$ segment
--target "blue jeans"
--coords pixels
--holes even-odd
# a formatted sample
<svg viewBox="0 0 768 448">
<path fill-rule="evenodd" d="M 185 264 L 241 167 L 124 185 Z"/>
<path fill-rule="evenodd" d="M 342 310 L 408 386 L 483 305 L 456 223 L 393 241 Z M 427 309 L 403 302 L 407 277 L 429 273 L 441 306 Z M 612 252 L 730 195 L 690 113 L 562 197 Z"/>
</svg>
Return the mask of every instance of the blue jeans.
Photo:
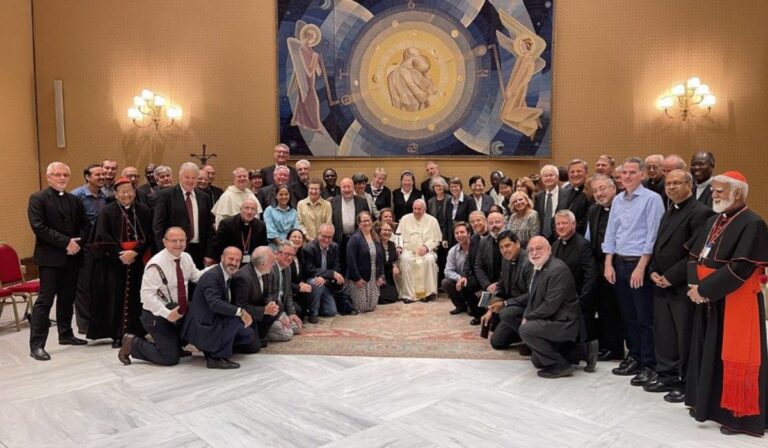
<svg viewBox="0 0 768 448">
<path fill-rule="evenodd" d="M 338 313 L 334 297 L 328 287 L 325 285 L 317 287 L 313 285 L 310 295 L 310 307 L 307 314 L 310 316 L 317 316 L 330 317 L 334 316 Z"/>
<path fill-rule="evenodd" d="M 630 356 L 640 362 L 641 366 L 654 369 L 656 364 L 654 347 L 653 326 L 654 328 L 653 287 L 648 271 L 644 272 L 643 286 L 639 288 L 630 288 L 630 278 L 639 261 L 620 261 L 614 256 L 614 267 L 616 274 L 616 281 L 613 287 L 624 320 Z"/>
</svg>

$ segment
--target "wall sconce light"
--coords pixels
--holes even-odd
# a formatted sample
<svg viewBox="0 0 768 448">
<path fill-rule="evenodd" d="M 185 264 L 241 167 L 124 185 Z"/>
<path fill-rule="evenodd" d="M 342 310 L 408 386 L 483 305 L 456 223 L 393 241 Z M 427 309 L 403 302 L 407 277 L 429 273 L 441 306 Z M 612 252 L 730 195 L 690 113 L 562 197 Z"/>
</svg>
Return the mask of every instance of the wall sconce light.
<svg viewBox="0 0 768 448">
<path fill-rule="evenodd" d="M 128 116 L 132 121 L 134 125 L 141 128 L 152 126 L 157 130 L 160 126 L 169 127 L 173 125 L 176 119 L 180 119 L 182 115 L 182 111 L 179 107 L 166 105 L 166 99 L 162 96 L 155 93 L 147 89 L 143 89 L 140 96 L 135 96 L 133 100 L 133 107 L 128 109 Z M 162 113 L 165 108 L 165 114 Z"/>
<path fill-rule="evenodd" d="M 683 122 L 690 116 L 696 118 L 700 118 L 708 115 L 712 108 L 716 103 L 716 99 L 706 84 L 701 84 L 701 79 L 697 77 L 693 77 L 684 84 L 676 84 L 657 101 L 657 107 L 664 112 L 667 117 L 675 119 L 675 115 L 670 113 L 670 109 L 672 109 L 676 99 L 678 106 L 678 114 Z M 691 106 L 696 106 L 705 111 L 700 114 L 696 114 Z"/>
</svg>

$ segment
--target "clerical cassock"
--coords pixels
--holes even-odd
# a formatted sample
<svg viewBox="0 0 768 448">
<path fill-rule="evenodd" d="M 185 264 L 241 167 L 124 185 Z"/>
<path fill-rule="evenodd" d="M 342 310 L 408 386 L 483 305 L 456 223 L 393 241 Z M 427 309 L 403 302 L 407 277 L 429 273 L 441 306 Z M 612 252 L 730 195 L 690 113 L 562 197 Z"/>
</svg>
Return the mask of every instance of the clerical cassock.
<svg viewBox="0 0 768 448">
<path fill-rule="evenodd" d="M 735 431 L 762 436 L 768 423 L 768 356 L 766 349 L 765 307 L 760 287 L 759 275 L 768 264 L 768 229 L 762 218 L 743 205 L 710 218 L 699 233 L 686 244 L 692 256 L 688 264 L 688 284 L 698 285 L 698 295 L 707 300 L 696 305 L 685 397 L 686 405 L 692 408 L 691 415 L 698 421 L 713 420 L 723 425 L 722 432 Z"/>
<path fill-rule="evenodd" d="M 139 293 L 144 269 L 143 255 L 152 245 L 152 214 L 148 207 L 134 200 L 135 194 L 133 187 L 122 182 L 120 178 L 116 183 L 116 201 L 104 207 L 97 220 L 93 243 L 97 256 L 92 279 L 91 322 L 86 336 L 90 339 L 113 338 L 113 347 L 118 347 L 124 333 L 129 333 L 142 335 L 146 334 L 139 320 L 142 309 Z M 126 259 L 132 257 L 132 262 L 126 265 L 121 258 Z"/>
</svg>

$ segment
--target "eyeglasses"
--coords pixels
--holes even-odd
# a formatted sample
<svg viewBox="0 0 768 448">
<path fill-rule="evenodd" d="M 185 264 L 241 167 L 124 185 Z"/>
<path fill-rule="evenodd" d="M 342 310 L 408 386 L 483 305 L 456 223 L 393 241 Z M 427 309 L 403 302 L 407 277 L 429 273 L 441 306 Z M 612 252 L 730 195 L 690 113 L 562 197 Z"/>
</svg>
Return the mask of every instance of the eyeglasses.
<svg viewBox="0 0 768 448">
<path fill-rule="evenodd" d="M 279 251 L 279 253 L 287 257 L 291 258 L 295 257 L 295 253 L 292 253 L 283 251 Z"/>
<path fill-rule="evenodd" d="M 317 237 L 320 238 L 325 239 L 329 239 L 333 238 L 333 235 L 318 234 Z"/>
<path fill-rule="evenodd" d="M 50 174 L 51 177 L 62 178 L 68 178 L 70 177 L 70 173 L 55 172 Z"/>
</svg>

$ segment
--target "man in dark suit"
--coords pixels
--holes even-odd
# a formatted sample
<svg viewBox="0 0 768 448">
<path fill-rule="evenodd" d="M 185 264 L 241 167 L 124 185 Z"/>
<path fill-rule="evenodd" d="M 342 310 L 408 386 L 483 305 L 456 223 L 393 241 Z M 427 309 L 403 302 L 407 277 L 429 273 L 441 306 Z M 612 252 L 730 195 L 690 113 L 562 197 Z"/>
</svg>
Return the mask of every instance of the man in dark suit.
<svg viewBox="0 0 768 448">
<path fill-rule="evenodd" d="M 191 255 L 198 269 L 216 263 L 210 256 L 212 252 L 214 218 L 211 212 L 213 206 L 210 196 L 199 189 L 195 188 L 200 171 L 198 167 L 192 162 L 187 162 L 181 165 L 179 172 L 179 183 L 174 187 L 161 190 L 157 193 L 157 202 L 154 209 L 153 224 L 153 230 L 159 250 L 163 248 L 162 239 L 166 230 L 171 227 L 180 227 L 185 230 L 188 237 L 188 243 L 185 251 Z"/>
<path fill-rule="evenodd" d="M 447 198 L 445 206 L 445 216 L 450 222 L 469 221 L 469 214 L 466 209 L 467 198 L 463 192 L 463 184 L 460 178 L 454 177 L 449 180 L 449 190 L 450 196 Z M 456 242 L 451 232 L 450 231 L 448 237 L 449 246 L 453 246 Z"/>
<path fill-rule="evenodd" d="M 266 346 L 266 336 L 271 326 L 275 322 L 280 311 L 280 307 L 275 300 L 275 296 L 272 286 L 271 274 L 275 258 L 272 250 L 267 246 L 262 246 L 255 249 L 252 254 L 251 263 L 243 266 L 233 275 L 231 283 L 233 302 L 237 307 L 244 308 L 253 319 L 252 326 L 261 342 L 262 347 Z"/>
<path fill-rule="evenodd" d="M 674 170 L 666 175 L 665 185 L 666 195 L 674 203 L 663 215 L 655 243 L 649 268 L 651 279 L 656 286 L 654 290 L 654 334 L 656 361 L 656 377 L 642 386 L 645 390 L 651 392 L 670 392 L 663 398 L 671 402 L 684 402 L 685 378 L 695 308 L 695 304 L 688 299 L 687 264 L 690 253 L 683 245 L 698 233 L 709 217 L 715 214 L 712 209 L 696 199 L 692 194 L 693 180 L 691 174 L 683 170 Z"/>
<path fill-rule="evenodd" d="M 308 196 L 308 189 L 310 178 L 311 163 L 307 160 L 303 159 L 296 162 L 296 168 L 298 180 L 289 185 L 289 189 L 291 196 L 291 206 L 295 209 L 298 202 L 304 199 Z"/>
<path fill-rule="evenodd" d="M 385 184 L 387 177 L 386 171 L 382 168 L 376 168 L 371 183 L 365 187 L 365 192 L 369 193 L 374 200 L 374 204 L 377 210 L 381 210 L 385 208 L 392 208 L 392 192 Z"/>
<path fill-rule="evenodd" d="M 363 211 L 370 212 L 367 201 L 363 198 L 359 197 L 354 194 L 354 181 L 350 178 L 343 178 L 340 183 L 340 188 L 341 194 L 331 199 L 332 217 L 332 223 L 335 230 L 334 241 L 339 247 L 341 268 L 342 272 L 346 272 L 346 246 L 350 236 L 357 230 L 357 222 L 356 218 L 359 213 Z"/>
<path fill-rule="evenodd" d="M 598 311 L 594 294 L 598 274 L 590 242 L 576 232 L 576 218 L 571 210 L 561 210 L 555 214 L 555 229 L 558 239 L 552 246 L 552 254 L 567 265 L 575 280 L 578 301 L 580 305 L 587 333 L 587 341 L 597 340 L 598 333 L 595 316 Z"/>
<path fill-rule="evenodd" d="M 513 232 L 506 230 L 499 234 L 498 238 L 500 251 L 503 258 L 500 279 L 487 313 L 481 319 L 481 326 L 489 325 L 493 314 L 498 313 L 499 321 L 490 339 L 491 347 L 498 350 L 506 349 L 513 343 L 521 341 L 519 334 L 519 328 L 522 321 L 524 311 L 528 303 L 528 288 L 533 268 L 528 258 L 526 251 L 522 249 L 519 240 Z"/>
<path fill-rule="evenodd" d="M 312 288 L 310 295 L 310 305 L 307 313 L 309 323 L 318 323 L 318 315 L 331 317 L 336 315 L 338 311 L 333 293 L 344 285 L 344 277 L 341 273 L 339 258 L 340 250 L 337 244 L 333 242 L 334 228 L 333 224 L 320 224 L 316 239 L 304 246 L 303 251 L 304 273 L 307 283 L 311 284 Z"/>
<path fill-rule="evenodd" d="M 642 182 L 644 187 L 664 196 L 664 173 L 662 170 L 662 165 L 664 160 L 664 156 L 660 154 L 654 154 L 645 158 L 646 168 L 646 177 Z"/>
<path fill-rule="evenodd" d="M 164 165 L 160 165 L 155 168 L 153 176 L 156 181 L 155 186 L 149 189 L 147 196 L 147 201 L 146 205 L 153 210 L 157 202 L 157 197 L 161 189 L 170 188 L 173 182 L 172 175 L 172 171 L 170 167 Z"/>
<path fill-rule="evenodd" d="M 145 175 L 147 182 L 141 186 L 137 186 L 136 190 L 137 192 L 137 200 L 145 205 L 149 205 L 147 201 L 150 194 L 154 193 L 158 189 L 157 184 L 155 177 L 154 171 L 157 165 L 153 164 L 148 164 L 145 168 Z"/>
<path fill-rule="evenodd" d="M 289 169 L 289 179 L 284 183 L 289 184 L 298 181 L 299 179 L 296 169 L 287 165 L 288 159 L 290 155 L 290 150 L 288 146 L 282 143 L 280 143 L 274 147 L 273 154 L 274 165 L 270 165 L 263 168 L 261 170 L 263 176 L 264 186 L 272 185 L 280 182 L 274 179 L 274 172 L 276 167 L 280 166 L 284 166 Z"/>
<path fill-rule="evenodd" d="M 576 219 L 576 230 L 580 235 L 584 235 L 586 228 L 586 217 L 591 202 L 584 192 L 584 187 L 588 172 L 588 166 L 587 162 L 581 159 L 573 159 L 568 166 L 568 172 L 569 184 L 567 188 L 569 191 L 569 199 L 567 209 L 573 212 Z"/>
<path fill-rule="evenodd" d="M 588 344 L 580 343 L 583 338 L 583 330 L 575 282 L 566 264 L 551 255 L 551 247 L 545 238 L 538 236 L 530 240 L 527 248 L 529 258 L 534 268 L 528 294 L 529 299 L 519 331 L 521 339 L 532 349 L 531 361 L 539 370 L 537 374 L 543 378 L 557 378 L 571 375 L 574 370 L 572 366 L 582 359 L 587 359 L 586 372 L 593 372 L 597 362 L 598 348 L 596 340 Z"/>
<path fill-rule="evenodd" d="M 711 152 L 698 151 L 692 157 L 690 167 L 690 172 L 695 182 L 695 188 L 694 192 L 697 200 L 712 208 L 712 197 L 711 184 L 713 177 L 713 173 L 715 166 L 715 155 Z"/>
<path fill-rule="evenodd" d="M 215 168 L 211 165 L 205 165 L 201 170 L 200 178 L 204 177 L 202 176 L 203 171 L 207 177 L 205 179 L 206 185 L 204 188 L 200 187 L 204 192 L 211 196 L 212 203 L 215 204 L 223 194 L 224 190 L 219 187 L 214 185 L 216 178 L 216 172 Z"/>
<path fill-rule="evenodd" d="M 81 248 L 85 243 L 89 230 L 88 220 L 82 203 L 79 199 L 65 191 L 71 175 L 70 167 L 60 162 L 53 162 L 47 166 L 46 176 L 49 187 L 31 195 L 28 206 L 28 219 L 35 237 L 34 260 L 39 267 L 40 279 L 40 294 L 32 309 L 30 339 L 30 356 L 37 360 L 43 361 L 50 360 L 50 356 L 45 349 L 50 324 L 49 315 L 55 297 L 59 345 L 85 345 L 87 341 L 75 337 L 72 328 L 73 307 L 80 265 L 82 261 Z"/>
<path fill-rule="evenodd" d="M 272 286 L 271 290 L 275 292 L 275 299 L 280 309 L 276 320 L 268 331 L 266 337 L 266 341 L 287 341 L 302 331 L 302 320 L 298 317 L 296 306 L 293 300 L 292 292 L 291 267 L 296 254 L 296 248 L 291 241 L 285 240 L 274 247 L 275 261 L 271 274 Z"/>
<path fill-rule="evenodd" d="M 449 182 L 449 178 L 441 175 L 440 172 L 439 165 L 434 161 L 430 160 L 425 163 L 425 170 L 428 176 L 425 180 L 421 182 L 420 187 L 423 197 L 424 201 L 428 203 L 429 199 L 435 195 L 431 188 L 431 182 L 433 178 L 441 177 L 445 180 L 446 184 Z"/>
<path fill-rule="evenodd" d="M 257 204 L 255 200 L 246 198 L 240 208 L 240 214 L 226 218 L 220 222 L 214 237 L 212 254 L 212 258 L 219 259 L 225 247 L 234 246 L 241 250 L 244 254 L 241 263 L 246 264 L 250 263 L 251 253 L 256 247 L 268 245 L 266 226 L 263 222 L 256 218 L 257 210 Z"/>
<path fill-rule="evenodd" d="M 494 294 L 497 290 L 502 268 L 502 256 L 499 247 L 498 237 L 504 228 L 504 219 L 502 214 L 497 212 L 493 212 L 488 215 L 487 221 L 488 229 L 488 234 L 479 241 L 479 247 L 474 262 L 474 274 L 481 290 Z M 470 322 L 470 325 L 479 325 L 481 315 L 487 311 L 483 308 L 478 308 L 476 314 Z"/>
<path fill-rule="evenodd" d="M 278 186 L 283 185 L 288 186 L 290 181 L 290 173 L 287 167 L 283 166 L 277 166 L 273 172 L 273 183 L 262 187 L 257 196 L 258 199 L 264 210 L 271 205 L 275 204 L 275 196 Z M 295 209 L 295 204 L 293 203 L 290 205 Z"/>
<path fill-rule="evenodd" d="M 599 361 L 624 360 L 624 332 L 621 315 L 612 285 L 601 275 L 597 275 L 595 298 L 597 302 L 600 353 Z M 605 255 L 602 250 L 602 244 L 604 240 L 611 206 L 617 191 L 615 182 L 610 175 L 597 174 L 590 179 L 590 185 L 596 201 L 589 209 L 587 219 L 586 239 L 590 241 L 598 272 L 604 272 L 605 266 Z"/>
<path fill-rule="evenodd" d="M 557 167 L 553 165 L 545 165 L 540 172 L 540 179 L 544 189 L 534 196 L 534 210 L 538 213 L 541 226 L 541 233 L 549 242 L 554 241 L 556 235 L 554 231 L 554 212 L 567 208 L 570 201 L 570 195 L 568 191 L 559 186 L 559 171 Z"/>
<path fill-rule="evenodd" d="M 183 321 L 181 333 L 182 338 L 204 352 L 208 368 L 221 369 L 232 369 L 239 368 L 240 364 L 229 359 L 235 350 L 247 353 L 256 353 L 262 347 L 251 326 L 252 318 L 244 308 L 234 305 L 231 300 L 230 279 L 239 269 L 242 253 L 238 248 L 228 247 L 223 252 L 221 263 L 207 271 L 200 277 L 187 313 Z"/>
</svg>

